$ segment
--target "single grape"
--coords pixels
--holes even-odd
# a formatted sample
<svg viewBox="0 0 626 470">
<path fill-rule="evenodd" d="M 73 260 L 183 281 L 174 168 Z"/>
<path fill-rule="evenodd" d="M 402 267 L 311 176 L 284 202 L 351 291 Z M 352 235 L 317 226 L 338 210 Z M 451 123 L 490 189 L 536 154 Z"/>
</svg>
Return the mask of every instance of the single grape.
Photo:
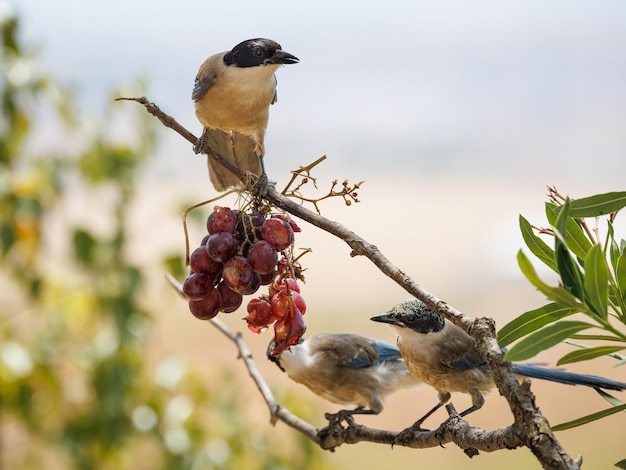
<svg viewBox="0 0 626 470">
<path fill-rule="evenodd" d="M 275 270 L 276 264 L 278 260 L 278 253 L 274 247 L 264 240 L 259 240 L 250 246 L 247 253 L 247 258 L 253 270 L 261 275 L 265 275 L 271 273 Z"/>
<path fill-rule="evenodd" d="M 273 271 L 265 275 L 261 275 L 261 285 L 268 285 L 272 284 L 277 274 L 277 270 L 275 268 Z"/>
<path fill-rule="evenodd" d="M 225 232 L 230 233 L 234 232 L 236 221 L 236 217 L 234 213 L 230 208 L 226 207 L 215 206 L 213 211 L 209 216 L 207 220 L 207 230 L 209 234 L 214 234 L 220 232 Z"/>
<path fill-rule="evenodd" d="M 221 311 L 225 313 L 229 313 L 233 312 L 239 308 L 242 303 L 243 297 L 241 294 L 237 293 L 232 290 L 222 281 L 218 284 L 217 289 L 221 293 L 222 304 Z"/>
<path fill-rule="evenodd" d="M 223 263 L 230 259 L 237 251 L 239 245 L 232 233 L 224 232 L 218 232 L 211 235 L 208 240 L 206 246 L 206 250 L 211 258 L 215 261 Z"/>
<path fill-rule="evenodd" d="M 276 250 L 280 251 L 289 247 L 294 242 L 294 233 L 289 224 L 283 220 L 275 217 L 265 220 L 261 232 L 263 239 L 270 243 Z"/>
<path fill-rule="evenodd" d="M 261 284 L 261 276 L 257 273 L 253 272 L 252 278 L 250 282 L 241 292 L 242 295 L 247 295 L 254 294 L 259 288 Z"/>
<path fill-rule="evenodd" d="M 210 274 L 200 273 L 193 273 L 186 278 L 183 284 L 183 291 L 190 300 L 198 301 L 206 297 L 213 288 L 213 279 Z"/>
<path fill-rule="evenodd" d="M 205 273 L 214 275 L 220 272 L 222 268 L 222 264 L 216 261 L 210 257 L 205 246 L 198 246 L 191 254 L 189 260 L 189 265 L 192 271 L 196 273 Z"/>
<path fill-rule="evenodd" d="M 242 256 L 232 256 L 224 265 L 222 274 L 225 284 L 231 289 L 236 292 L 241 293 L 249 286 L 253 279 L 253 271 L 247 259 Z"/>
<path fill-rule="evenodd" d="M 247 323 L 249 329 L 255 333 L 260 333 L 263 329 L 268 327 L 275 320 L 272 315 L 272 307 L 265 297 L 260 297 L 255 299 L 251 299 L 248 303 L 247 308 L 248 315 L 244 319 Z"/>
<path fill-rule="evenodd" d="M 189 309 L 194 316 L 202 320 L 209 320 L 217 315 L 222 305 L 221 296 L 220 292 L 216 289 L 212 288 L 206 297 L 200 300 L 189 300 Z"/>
</svg>

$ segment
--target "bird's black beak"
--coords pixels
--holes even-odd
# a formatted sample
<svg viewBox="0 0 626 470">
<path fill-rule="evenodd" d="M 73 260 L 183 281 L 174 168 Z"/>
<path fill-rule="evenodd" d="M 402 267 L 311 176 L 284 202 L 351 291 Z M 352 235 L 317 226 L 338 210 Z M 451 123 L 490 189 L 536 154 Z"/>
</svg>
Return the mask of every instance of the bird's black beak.
<svg viewBox="0 0 626 470">
<path fill-rule="evenodd" d="M 381 314 L 383 315 L 378 315 L 370 318 L 370 320 L 381 323 L 384 323 L 392 325 L 404 327 L 404 323 L 397 319 L 397 317 L 391 314 Z"/>
<path fill-rule="evenodd" d="M 274 348 L 275 344 L 275 340 L 276 339 L 272 338 L 268 345 L 268 347 L 266 351 L 266 356 L 269 361 L 273 362 L 284 372 L 286 371 L 285 370 L 280 363 L 279 357 L 272 355 L 271 352 Z"/>
<path fill-rule="evenodd" d="M 271 58 L 265 60 L 265 64 L 291 64 L 298 63 L 299 59 L 293 55 L 280 49 L 278 49 Z"/>
</svg>

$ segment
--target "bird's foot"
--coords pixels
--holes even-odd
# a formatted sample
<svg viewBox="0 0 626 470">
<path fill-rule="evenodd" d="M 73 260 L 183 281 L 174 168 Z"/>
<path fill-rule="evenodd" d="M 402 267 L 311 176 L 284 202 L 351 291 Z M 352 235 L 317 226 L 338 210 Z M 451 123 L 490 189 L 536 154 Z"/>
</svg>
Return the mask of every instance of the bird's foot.
<svg viewBox="0 0 626 470">
<path fill-rule="evenodd" d="M 325 418 L 327 419 L 329 424 L 325 427 L 318 430 L 318 435 L 322 443 L 333 437 L 342 436 L 346 431 L 356 425 L 351 410 L 342 410 L 334 414 L 328 413 L 325 414 Z M 342 426 L 345 421 L 346 427 Z"/>
<path fill-rule="evenodd" d="M 400 432 L 395 438 L 392 444 L 392 448 L 395 445 L 405 445 L 410 442 L 414 440 L 416 433 L 423 432 L 428 432 L 429 430 L 421 427 L 425 418 L 422 418 L 409 427 Z"/>
<path fill-rule="evenodd" d="M 202 134 L 196 141 L 196 142 L 193 147 L 193 150 L 195 154 L 200 154 L 207 153 L 208 151 L 208 137 L 206 131 L 206 129 L 204 129 Z"/>
</svg>

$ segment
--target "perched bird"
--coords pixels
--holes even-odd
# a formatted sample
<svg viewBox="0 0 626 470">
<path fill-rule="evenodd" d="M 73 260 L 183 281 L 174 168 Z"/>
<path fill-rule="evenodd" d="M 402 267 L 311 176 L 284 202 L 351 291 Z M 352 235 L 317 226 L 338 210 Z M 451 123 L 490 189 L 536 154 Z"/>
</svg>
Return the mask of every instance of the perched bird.
<svg viewBox="0 0 626 470">
<path fill-rule="evenodd" d="M 304 385 L 316 394 L 336 404 L 357 404 L 357 409 L 343 411 L 349 414 L 379 414 L 383 409 L 383 400 L 390 394 L 399 389 L 417 386 L 419 383 L 408 371 L 397 348 L 386 342 L 353 334 L 342 334 L 322 333 L 300 341 L 297 345 L 292 346 L 290 351 L 285 351 L 274 357 L 270 353 L 274 347 L 271 341 L 266 355 L 293 380 Z"/>
<path fill-rule="evenodd" d="M 196 77 L 192 94 L 197 118 L 203 126 L 205 130 L 193 149 L 198 153 L 204 152 L 209 147 L 241 168 L 258 176 L 264 176 L 262 158 L 265 153 L 264 146 L 264 138 L 269 116 L 269 106 L 277 101 L 276 88 L 277 81 L 274 73 L 282 64 L 291 64 L 299 62 L 298 58 L 284 51 L 278 43 L 268 39 L 259 38 L 243 41 L 231 50 L 210 56 L 201 66 Z M 236 176 L 210 157 L 208 161 L 211 181 L 216 190 L 222 191 L 229 187 L 236 187 L 240 185 L 240 181 Z"/>
<path fill-rule="evenodd" d="M 469 393 L 472 398 L 472 406 L 463 412 L 461 417 L 483 407 L 484 401 L 483 393 L 495 387 L 489 366 L 480 356 L 475 347 L 475 341 L 467 332 L 445 319 L 417 299 L 402 301 L 385 314 L 372 317 L 373 321 L 390 324 L 398 333 L 398 346 L 409 371 L 414 377 L 438 390 L 440 403 L 417 422 L 420 423 L 450 399 L 450 392 L 460 392 Z M 622 390 L 626 389 L 626 383 L 595 376 L 539 367 L 534 365 L 512 363 L 513 372 L 523 376 L 573 385 L 582 385 L 599 389 Z"/>
</svg>

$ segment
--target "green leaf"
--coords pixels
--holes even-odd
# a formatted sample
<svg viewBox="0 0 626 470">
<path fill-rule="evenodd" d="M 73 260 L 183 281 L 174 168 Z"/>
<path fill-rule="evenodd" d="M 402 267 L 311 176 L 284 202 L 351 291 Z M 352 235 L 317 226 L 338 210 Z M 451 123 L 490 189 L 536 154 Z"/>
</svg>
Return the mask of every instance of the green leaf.
<svg viewBox="0 0 626 470">
<path fill-rule="evenodd" d="M 609 214 L 617 211 L 626 206 L 626 192 L 610 192 L 608 193 L 600 194 L 578 199 L 572 200 L 570 204 L 570 212 L 569 216 L 576 218 L 595 217 Z"/>
<path fill-rule="evenodd" d="M 617 265 L 615 271 L 616 279 L 619 287 L 621 297 L 626 297 L 626 252 L 622 252 L 617 261 Z"/>
<path fill-rule="evenodd" d="M 555 251 L 557 267 L 564 287 L 566 290 L 582 301 L 584 301 L 585 297 L 583 287 L 583 276 L 576 262 L 572 257 L 569 252 L 566 245 L 557 238 Z"/>
<path fill-rule="evenodd" d="M 535 234 L 530 223 L 520 214 L 519 219 L 520 230 L 522 234 L 524 241 L 532 253 L 547 266 L 556 272 L 557 270 L 554 255 L 554 251 L 539 237 Z"/>
<path fill-rule="evenodd" d="M 625 470 L 626 470 L 626 459 L 624 459 L 620 461 L 615 463 L 614 466 L 620 469 Z"/>
<path fill-rule="evenodd" d="M 551 300 L 564 306 L 568 306 L 574 309 L 578 312 L 587 312 L 587 307 L 579 302 L 577 300 L 570 292 L 561 287 L 552 287 L 544 283 L 538 276 L 531 263 L 521 250 L 519 250 L 517 258 L 520 269 L 527 279 L 541 292 Z"/>
<path fill-rule="evenodd" d="M 580 259 L 585 259 L 586 255 L 592 244 L 587 235 L 580 225 L 579 222 L 569 216 L 567 219 L 566 226 L 566 232 L 567 236 L 566 243 L 572 252 Z M 546 213 L 548 216 L 549 223 L 554 226 L 560 207 L 552 203 L 546 203 Z"/>
<path fill-rule="evenodd" d="M 520 361 L 530 359 L 540 352 L 554 346 L 579 331 L 593 327 L 593 325 L 584 322 L 566 321 L 561 321 L 550 325 L 529 335 L 509 350 L 505 355 L 505 360 L 510 361 Z"/>
<path fill-rule="evenodd" d="M 500 329 L 497 336 L 500 347 L 504 347 L 516 340 L 531 333 L 548 324 L 577 312 L 575 309 L 554 303 L 549 303 L 537 309 L 526 312 L 513 320 Z"/>
<path fill-rule="evenodd" d="M 620 342 L 624 341 L 623 338 L 617 337 L 618 336 L 602 335 L 588 335 L 583 334 L 579 335 L 572 335 L 571 338 L 574 339 L 588 340 L 605 341 L 615 341 Z"/>
<path fill-rule="evenodd" d="M 551 431 L 560 431 L 576 427 L 601 419 L 624 410 L 626 410 L 626 404 L 614 407 L 598 412 L 564 423 L 551 427 Z"/>
<path fill-rule="evenodd" d="M 567 244 L 567 224 L 570 200 L 566 199 L 565 203 L 561 206 L 554 225 L 555 245 L 555 255 L 557 267 L 564 287 L 568 291 L 584 302 L 583 276 L 576 262 L 570 254 Z"/>
<path fill-rule="evenodd" d="M 607 318 L 608 312 L 608 286 L 609 280 L 608 267 L 600 244 L 594 244 L 588 253 L 585 263 L 585 269 L 584 286 L 586 295 L 585 300 L 592 310 L 602 318 Z"/>
<path fill-rule="evenodd" d="M 601 346 L 597 347 L 592 347 L 574 351 L 567 354 L 557 361 L 557 366 L 571 363 L 584 361 L 611 354 L 626 348 L 626 346 Z"/>
</svg>

